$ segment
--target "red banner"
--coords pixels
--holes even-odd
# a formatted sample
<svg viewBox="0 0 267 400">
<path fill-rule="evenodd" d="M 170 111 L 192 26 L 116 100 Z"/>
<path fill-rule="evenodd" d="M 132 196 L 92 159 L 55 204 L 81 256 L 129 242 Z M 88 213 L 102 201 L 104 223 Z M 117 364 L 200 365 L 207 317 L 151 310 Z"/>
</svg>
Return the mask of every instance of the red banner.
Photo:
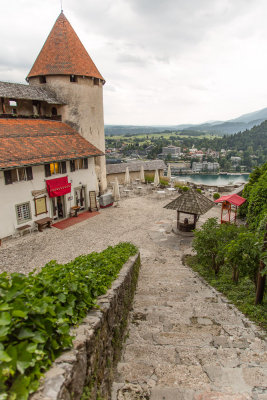
<svg viewBox="0 0 267 400">
<path fill-rule="evenodd" d="M 49 180 L 46 181 L 47 186 L 47 190 L 50 198 L 52 197 L 56 197 L 64 195 L 71 192 L 71 183 L 68 183 L 68 177 L 60 177 L 62 178 L 57 178 Z"/>
</svg>

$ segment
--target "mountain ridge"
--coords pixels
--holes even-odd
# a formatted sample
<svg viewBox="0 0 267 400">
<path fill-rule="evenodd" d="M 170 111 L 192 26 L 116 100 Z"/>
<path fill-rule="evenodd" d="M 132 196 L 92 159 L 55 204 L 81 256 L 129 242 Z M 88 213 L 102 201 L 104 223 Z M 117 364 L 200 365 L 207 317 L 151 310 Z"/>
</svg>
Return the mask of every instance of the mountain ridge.
<svg viewBox="0 0 267 400">
<path fill-rule="evenodd" d="M 114 135 L 118 135 L 133 134 L 131 135 L 154 133 L 160 133 L 166 131 L 185 131 L 192 130 L 200 132 L 218 135 L 229 135 L 247 130 L 259 125 L 264 121 L 267 120 L 267 108 L 263 108 L 263 109 L 242 115 L 236 118 L 225 121 L 210 121 L 199 124 L 190 124 L 168 125 L 146 125 L 142 126 L 136 125 L 105 125 L 105 133 L 107 136 Z"/>
</svg>

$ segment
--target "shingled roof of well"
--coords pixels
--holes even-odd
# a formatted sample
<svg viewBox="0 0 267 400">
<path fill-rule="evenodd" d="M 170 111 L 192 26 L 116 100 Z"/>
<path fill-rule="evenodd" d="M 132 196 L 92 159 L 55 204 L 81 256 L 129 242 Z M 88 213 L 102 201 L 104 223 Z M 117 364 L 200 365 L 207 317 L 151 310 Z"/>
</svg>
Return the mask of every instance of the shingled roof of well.
<svg viewBox="0 0 267 400">
<path fill-rule="evenodd" d="M 16 119 L 0 119 L 0 169 L 13 168 L 28 165 L 36 165 L 56 161 L 81 158 L 97 156 L 103 155 L 103 153 L 89 142 L 79 135 L 80 134 L 68 125 L 58 121 L 54 121 L 27 119 Z"/>
<path fill-rule="evenodd" d="M 98 78 L 104 81 L 104 79 L 100 73 L 64 14 L 61 12 L 54 25 L 35 62 L 27 77 L 28 78 L 43 75 L 78 75 Z"/>
<path fill-rule="evenodd" d="M 191 189 L 186 192 L 182 194 L 163 208 L 176 210 L 180 212 L 198 215 L 204 214 L 211 208 L 215 205 L 215 203 L 203 195 L 197 192 L 196 190 Z"/>
<path fill-rule="evenodd" d="M 144 169 L 144 171 L 155 171 L 156 169 L 161 170 L 165 169 L 167 167 L 166 166 L 163 160 L 153 160 L 149 161 L 139 161 L 131 162 L 116 164 L 107 164 L 106 167 L 106 171 L 107 175 L 121 173 L 125 173 L 126 169 L 127 166 L 129 170 L 129 172 L 137 172 L 141 170 L 141 166 L 143 165 Z"/>
<path fill-rule="evenodd" d="M 54 93 L 47 89 L 36 86 L 14 83 L 0 82 L 0 97 L 12 99 L 36 100 L 40 101 L 44 101 L 50 104 L 64 104 Z"/>
</svg>

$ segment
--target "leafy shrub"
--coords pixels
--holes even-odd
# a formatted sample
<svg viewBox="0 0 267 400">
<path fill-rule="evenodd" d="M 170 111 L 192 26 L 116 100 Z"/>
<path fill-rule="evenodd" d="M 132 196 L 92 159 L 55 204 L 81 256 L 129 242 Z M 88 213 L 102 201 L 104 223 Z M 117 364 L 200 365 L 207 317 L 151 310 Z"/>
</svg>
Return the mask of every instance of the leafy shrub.
<svg viewBox="0 0 267 400">
<path fill-rule="evenodd" d="M 256 167 L 250 175 L 250 178 L 243 191 L 242 196 L 246 198 L 247 201 L 238 209 L 238 213 L 240 217 L 247 217 L 247 221 L 249 225 L 250 229 L 256 230 L 262 221 L 267 215 L 267 162 L 260 167 Z"/>
<path fill-rule="evenodd" d="M 215 192 L 213 195 L 213 199 L 216 200 L 220 198 L 221 197 L 219 193 Z"/>
<path fill-rule="evenodd" d="M 9 275 L 3 272 L 0 276 L 0 399 L 26 400 L 29 394 L 37 390 L 39 379 L 44 371 L 48 368 L 60 353 L 71 346 L 72 338 L 69 333 L 70 327 L 77 324 L 87 313 L 89 309 L 95 305 L 97 296 L 104 294 L 118 274 L 122 266 L 137 250 L 135 246 L 129 243 L 121 243 L 113 248 L 109 247 L 101 253 L 94 252 L 88 255 L 83 255 L 64 265 L 60 265 L 55 261 L 49 262 L 36 276 L 32 273 L 27 276 L 16 273 Z"/>
<path fill-rule="evenodd" d="M 202 191 L 199 187 L 198 189 L 197 187 L 196 192 L 201 194 L 202 192 Z"/>
<path fill-rule="evenodd" d="M 261 238 L 256 235 L 252 232 L 246 231 L 248 232 L 240 232 L 238 236 L 233 240 L 228 243 L 225 247 L 225 259 L 226 265 L 230 267 L 232 271 L 232 280 L 237 284 L 240 276 L 249 276 L 252 282 L 256 283 L 256 278 L 260 260 L 263 244 Z"/>
<path fill-rule="evenodd" d="M 189 187 L 187 186 L 183 186 L 182 189 L 183 192 L 185 192 L 189 190 Z"/>
<path fill-rule="evenodd" d="M 148 183 L 154 182 L 154 174 L 149 173 L 145 173 L 145 182 Z"/>
<path fill-rule="evenodd" d="M 197 253 L 197 260 L 210 269 L 214 271 L 217 276 L 220 269 L 224 262 L 224 258 L 225 254 L 224 249 L 226 244 L 227 244 L 232 240 L 237 237 L 239 231 L 241 231 L 246 228 L 239 228 L 235 225 L 225 224 L 219 225 L 216 218 L 210 218 L 202 225 L 201 229 L 195 231 L 194 239 L 192 244 L 194 249 Z"/>
<path fill-rule="evenodd" d="M 254 184 L 250 191 L 248 202 L 247 215 L 247 221 L 251 229 L 256 230 L 259 225 L 261 221 L 267 214 L 267 171 L 261 175 L 256 184 Z"/>
<path fill-rule="evenodd" d="M 169 180 L 165 177 L 160 177 L 160 185 L 163 186 L 168 186 L 169 184 Z"/>
<path fill-rule="evenodd" d="M 174 183 L 174 187 L 178 189 L 182 189 L 183 186 L 178 183 Z"/>
<path fill-rule="evenodd" d="M 210 271 L 214 271 L 216 279 L 221 279 L 221 275 L 232 273 L 232 280 L 236 286 L 241 278 L 248 278 L 253 286 L 254 297 L 256 288 L 256 304 L 262 303 L 264 298 L 264 280 L 260 277 L 267 273 L 267 251 L 265 246 L 267 237 L 265 230 L 265 226 L 267 219 L 262 221 L 262 228 L 255 231 L 250 231 L 244 226 L 238 227 L 231 224 L 225 224 L 219 225 L 215 218 L 210 218 L 200 229 L 195 231 L 195 237 L 193 241 L 193 247 L 196 252 L 196 261 L 201 266 L 202 274 L 205 269 L 205 275 L 209 276 L 209 282 L 214 275 Z M 226 284 L 231 287 L 231 281 Z"/>
</svg>

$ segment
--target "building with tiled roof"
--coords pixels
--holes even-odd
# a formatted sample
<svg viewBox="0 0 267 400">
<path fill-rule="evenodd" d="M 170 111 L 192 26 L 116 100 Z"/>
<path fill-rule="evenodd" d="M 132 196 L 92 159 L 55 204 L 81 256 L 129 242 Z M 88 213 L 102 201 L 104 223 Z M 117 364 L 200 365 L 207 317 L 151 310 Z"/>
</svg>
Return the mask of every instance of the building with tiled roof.
<svg viewBox="0 0 267 400">
<path fill-rule="evenodd" d="M 50 121 L 35 119 L 0 119 L 0 170 L 4 170 L 8 168 L 14 168 L 44 164 L 46 163 L 80 159 L 99 156 L 103 156 L 103 153 L 80 135 L 72 128 L 68 125 L 64 123 L 56 121 Z"/>
<path fill-rule="evenodd" d="M 0 82 L 0 98 L 5 99 L 13 99 L 24 100 L 39 101 L 44 102 L 48 104 L 58 105 L 62 105 L 64 104 L 57 95 L 53 92 L 43 88 L 42 87 L 32 86 L 24 84 L 12 83 L 4 82 Z"/>
<path fill-rule="evenodd" d="M 126 169 L 128 167 L 130 178 L 133 180 L 140 178 L 140 172 L 142 166 L 144 168 L 144 172 L 150 174 L 154 174 L 157 169 L 160 176 L 162 176 L 166 167 L 166 165 L 163 160 L 151 160 L 149 161 L 135 161 L 127 162 L 112 164 L 107 164 L 106 169 L 107 167 L 107 182 L 109 183 L 114 182 L 115 178 L 118 178 L 119 183 L 123 183 L 124 181 Z"/>
<path fill-rule="evenodd" d="M 24 85 L 15 83 L 0 82 L 0 239 L 28 228 L 33 228 L 39 219 L 47 218 L 52 220 L 69 216 L 73 206 L 86 211 L 90 206 L 89 192 L 100 193 L 106 191 L 105 145 L 103 107 L 103 91 L 104 79 L 82 44 L 63 12 L 61 12 L 27 77 L 28 84 Z"/>
</svg>

